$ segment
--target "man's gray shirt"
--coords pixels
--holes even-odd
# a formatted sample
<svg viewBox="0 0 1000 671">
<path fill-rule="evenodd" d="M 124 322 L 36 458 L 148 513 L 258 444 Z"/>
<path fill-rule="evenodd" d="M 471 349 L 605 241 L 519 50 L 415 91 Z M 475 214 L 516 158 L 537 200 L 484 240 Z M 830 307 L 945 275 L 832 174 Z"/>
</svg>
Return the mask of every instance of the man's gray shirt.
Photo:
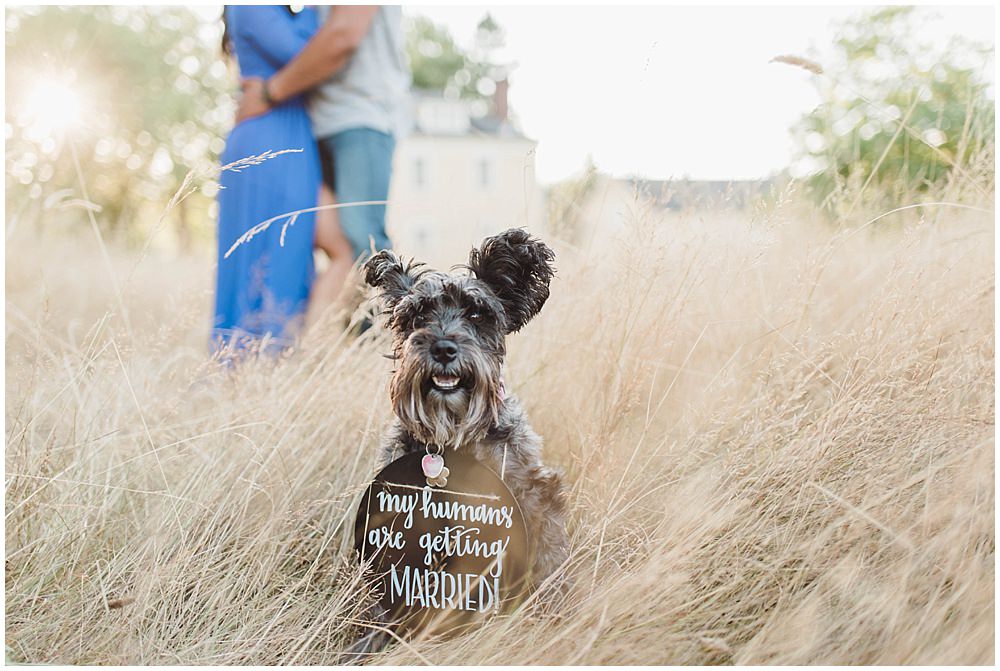
<svg viewBox="0 0 1000 671">
<path fill-rule="evenodd" d="M 343 68 L 309 94 L 308 107 L 315 136 L 322 139 L 351 128 L 369 128 L 401 137 L 410 131 L 411 119 L 409 93 L 411 78 L 404 49 L 402 25 L 402 11 L 400 6 L 381 6 L 373 18 L 368 32 Z M 326 20 L 330 11 L 329 6 L 317 6 L 316 10 L 322 23 Z"/>
</svg>

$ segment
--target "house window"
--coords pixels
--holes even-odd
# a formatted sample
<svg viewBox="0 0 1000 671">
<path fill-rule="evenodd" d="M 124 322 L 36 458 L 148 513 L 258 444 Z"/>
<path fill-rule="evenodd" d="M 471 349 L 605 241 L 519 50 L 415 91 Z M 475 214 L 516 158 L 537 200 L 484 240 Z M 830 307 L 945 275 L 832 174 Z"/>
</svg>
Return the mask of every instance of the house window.
<svg viewBox="0 0 1000 671">
<path fill-rule="evenodd" d="M 479 161 L 478 168 L 478 178 L 480 186 L 484 189 L 489 189 L 492 185 L 492 167 L 491 162 L 487 159 L 483 159 Z"/>
<path fill-rule="evenodd" d="M 413 177 L 414 185 L 418 188 L 423 188 L 427 185 L 426 162 L 421 158 L 416 158 L 413 164 Z"/>
</svg>

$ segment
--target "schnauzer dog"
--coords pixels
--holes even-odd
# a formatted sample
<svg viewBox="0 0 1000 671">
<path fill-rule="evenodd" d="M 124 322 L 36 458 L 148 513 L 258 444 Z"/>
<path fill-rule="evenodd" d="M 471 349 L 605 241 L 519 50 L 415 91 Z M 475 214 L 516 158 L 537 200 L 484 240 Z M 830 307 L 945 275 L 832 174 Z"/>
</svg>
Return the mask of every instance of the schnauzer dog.
<svg viewBox="0 0 1000 671">
<path fill-rule="evenodd" d="M 404 264 L 390 251 L 377 252 L 364 266 L 366 282 L 377 289 L 394 336 L 394 359 L 398 362 L 389 387 L 395 418 L 379 449 L 378 471 L 407 452 L 424 453 L 428 446 L 467 451 L 502 477 L 519 504 L 531 539 L 532 583 L 563 591 L 564 582 L 553 574 L 569 555 L 562 487 L 558 472 L 544 465 L 541 458 L 542 440 L 532 429 L 517 398 L 505 390 L 503 376 L 506 336 L 521 329 L 539 312 L 549 296 L 549 284 L 554 273 L 552 249 L 523 230 L 515 228 L 489 238 L 471 252 L 464 272 L 457 274 L 427 270 L 417 263 Z"/>
</svg>

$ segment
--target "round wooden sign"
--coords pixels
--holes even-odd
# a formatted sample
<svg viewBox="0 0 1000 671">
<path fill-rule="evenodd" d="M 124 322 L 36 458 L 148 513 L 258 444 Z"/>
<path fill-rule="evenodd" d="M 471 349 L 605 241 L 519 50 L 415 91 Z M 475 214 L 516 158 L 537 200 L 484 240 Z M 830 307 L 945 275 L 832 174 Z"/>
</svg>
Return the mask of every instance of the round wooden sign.
<svg viewBox="0 0 1000 671">
<path fill-rule="evenodd" d="M 355 526 L 355 545 L 360 561 L 367 563 L 382 604 L 394 624 L 404 630 L 431 630 L 438 632 L 472 624 L 512 603 L 523 591 L 527 574 L 527 535 L 522 514 L 511 492 L 495 473 L 470 455 L 450 452 L 445 455 L 448 473 L 443 486 L 429 486 L 421 461 L 426 456 L 418 452 L 405 455 L 383 469 L 368 488 L 359 505 Z"/>
</svg>

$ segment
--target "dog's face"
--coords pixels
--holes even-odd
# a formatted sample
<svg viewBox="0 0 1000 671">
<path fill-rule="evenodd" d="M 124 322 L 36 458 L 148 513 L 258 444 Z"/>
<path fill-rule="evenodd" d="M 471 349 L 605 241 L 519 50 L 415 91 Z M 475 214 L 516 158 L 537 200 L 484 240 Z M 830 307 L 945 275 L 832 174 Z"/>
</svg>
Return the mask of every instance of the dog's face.
<svg viewBox="0 0 1000 671">
<path fill-rule="evenodd" d="M 506 335 L 520 329 L 539 311 L 548 297 L 554 255 L 548 247 L 518 228 L 487 239 L 480 248 L 471 251 L 466 274 L 451 274 L 420 269 L 420 264 L 403 265 L 391 251 L 381 251 L 365 263 L 366 282 L 378 289 L 394 336 L 394 356 L 398 364 L 389 388 L 394 410 L 408 432 L 425 443 L 456 447 L 483 436 L 496 420 L 503 401 L 502 374 Z"/>
</svg>

